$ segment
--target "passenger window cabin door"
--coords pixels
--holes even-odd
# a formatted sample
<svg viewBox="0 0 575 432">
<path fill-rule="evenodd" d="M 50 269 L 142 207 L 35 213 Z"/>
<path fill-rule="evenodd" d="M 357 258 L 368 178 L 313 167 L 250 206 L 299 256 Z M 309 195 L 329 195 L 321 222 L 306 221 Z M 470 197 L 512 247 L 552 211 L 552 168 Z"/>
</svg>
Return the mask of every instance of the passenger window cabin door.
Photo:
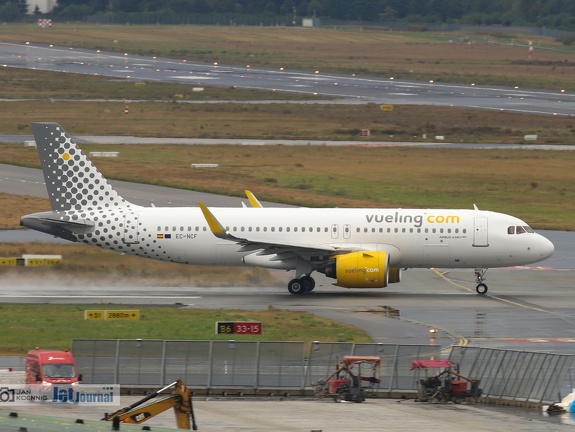
<svg viewBox="0 0 575 432">
<path fill-rule="evenodd" d="M 331 238 L 334 239 L 338 239 L 339 237 L 339 225 L 337 224 L 332 224 L 331 231 Z"/>
<path fill-rule="evenodd" d="M 474 217 L 474 232 L 473 247 L 489 247 L 488 238 L 488 217 Z"/>
</svg>

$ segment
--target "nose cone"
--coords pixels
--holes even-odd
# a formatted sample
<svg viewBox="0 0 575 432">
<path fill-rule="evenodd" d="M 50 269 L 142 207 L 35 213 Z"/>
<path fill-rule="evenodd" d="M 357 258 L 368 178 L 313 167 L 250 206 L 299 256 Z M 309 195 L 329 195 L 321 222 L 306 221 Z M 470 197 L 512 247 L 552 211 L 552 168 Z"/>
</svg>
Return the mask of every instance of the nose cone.
<svg viewBox="0 0 575 432">
<path fill-rule="evenodd" d="M 540 235 L 539 244 L 539 251 L 541 259 L 542 260 L 549 258 L 554 252 L 555 248 L 552 242 L 546 238 Z"/>
</svg>

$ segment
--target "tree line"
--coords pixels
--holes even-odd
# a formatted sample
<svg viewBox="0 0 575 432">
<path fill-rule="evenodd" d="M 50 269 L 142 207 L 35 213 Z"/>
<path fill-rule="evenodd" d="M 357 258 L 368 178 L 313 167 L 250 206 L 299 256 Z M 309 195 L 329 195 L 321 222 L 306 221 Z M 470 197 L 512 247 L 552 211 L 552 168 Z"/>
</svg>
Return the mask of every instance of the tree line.
<svg viewBox="0 0 575 432">
<path fill-rule="evenodd" d="M 182 17 L 189 15 L 225 14 L 248 15 L 267 15 L 281 17 L 287 22 L 295 22 L 302 17 L 311 17 L 355 21 L 380 22 L 446 23 L 480 25 L 531 26 L 558 28 L 569 30 L 575 29 L 575 1 L 571 0 L 374 0 L 160 0 L 58 0 L 58 5 L 49 16 L 54 18 L 69 19 L 85 18 L 94 15 L 108 15 L 121 14 L 125 16 L 136 15 L 162 16 L 175 15 Z M 25 18 L 26 0 L 0 0 L 0 21 L 17 21 Z M 34 14 L 40 15 L 37 9 Z"/>
</svg>

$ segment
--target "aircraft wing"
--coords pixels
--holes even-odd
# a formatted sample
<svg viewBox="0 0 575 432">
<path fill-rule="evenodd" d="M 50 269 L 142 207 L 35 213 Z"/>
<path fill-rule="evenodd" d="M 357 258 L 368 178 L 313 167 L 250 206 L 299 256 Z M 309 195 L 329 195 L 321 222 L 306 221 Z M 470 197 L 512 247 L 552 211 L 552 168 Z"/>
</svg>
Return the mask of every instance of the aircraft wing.
<svg viewBox="0 0 575 432">
<path fill-rule="evenodd" d="M 313 256 L 322 256 L 328 258 L 334 255 L 343 254 L 359 250 L 361 249 L 352 245 L 346 245 L 344 248 L 337 245 L 324 245 L 286 242 L 278 243 L 263 242 L 259 240 L 250 239 L 246 237 L 237 237 L 228 232 L 208 208 L 200 201 L 199 206 L 213 234 L 218 238 L 235 242 L 241 246 L 238 252 L 244 252 L 259 251 L 257 255 L 278 255 L 272 260 L 279 260 L 288 259 L 297 256 L 307 259 Z"/>
</svg>

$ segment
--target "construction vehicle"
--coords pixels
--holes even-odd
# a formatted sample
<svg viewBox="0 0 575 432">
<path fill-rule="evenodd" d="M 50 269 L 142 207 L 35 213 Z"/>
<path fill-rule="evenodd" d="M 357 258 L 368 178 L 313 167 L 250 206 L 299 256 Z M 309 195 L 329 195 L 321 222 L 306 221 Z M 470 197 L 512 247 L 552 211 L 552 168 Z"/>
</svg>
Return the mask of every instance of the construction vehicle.
<svg viewBox="0 0 575 432">
<path fill-rule="evenodd" d="M 111 414 L 106 413 L 102 420 L 109 421 L 113 421 L 113 430 L 119 430 L 119 423 L 140 424 L 161 413 L 173 407 L 175 413 L 177 428 L 180 429 L 197 430 L 193 409 L 191 394 L 189 390 L 181 380 L 179 380 L 149 395 L 129 406 L 121 409 Z M 175 388 L 171 393 L 163 393 L 170 388 Z"/>
<path fill-rule="evenodd" d="M 331 374 L 324 380 L 320 380 L 315 384 L 315 396 L 319 398 L 327 396 L 332 396 L 335 402 L 352 401 L 360 403 L 366 399 L 363 393 L 376 390 L 380 382 L 379 375 L 379 367 L 381 364 L 381 358 L 376 356 L 344 356 L 344 360 L 338 364 L 337 370 Z M 369 368 L 369 376 L 362 375 L 362 368 L 365 372 L 366 367 Z"/>
<path fill-rule="evenodd" d="M 475 380 L 460 374 L 458 365 L 450 360 L 413 360 L 411 370 L 420 369 L 432 369 L 438 370 L 443 369 L 443 371 L 435 375 L 419 380 L 418 393 L 417 402 L 441 402 L 446 403 L 451 401 L 458 404 L 467 399 L 472 398 L 476 401 L 481 396 L 482 391 L 479 387 L 479 380 Z"/>
</svg>

